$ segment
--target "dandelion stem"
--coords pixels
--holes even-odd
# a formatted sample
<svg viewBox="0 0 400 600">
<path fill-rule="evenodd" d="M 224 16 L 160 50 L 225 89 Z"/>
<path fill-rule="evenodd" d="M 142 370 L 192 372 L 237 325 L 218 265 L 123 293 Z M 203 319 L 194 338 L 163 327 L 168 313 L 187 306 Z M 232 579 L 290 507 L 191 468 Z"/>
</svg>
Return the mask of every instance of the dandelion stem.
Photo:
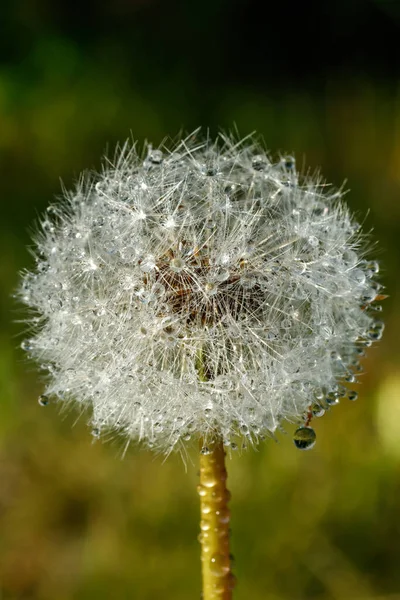
<svg viewBox="0 0 400 600">
<path fill-rule="evenodd" d="M 201 441 L 200 466 L 200 484 L 198 488 L 200 499 L 201 522 L 199 539 L 201 546 L 202 576 L 203 588 L 203 600 L 231 600 L 234 583 L 234 577 L 231 571 L 231 562 L 229 546 L 229 533 L 230 512 L 227 506 L 230 496 L 226 486 L 227 473 L 225 466 L 225 452 L 221 438 L 211 444 L 204 453 L 205 449 Z"/>
</svg>

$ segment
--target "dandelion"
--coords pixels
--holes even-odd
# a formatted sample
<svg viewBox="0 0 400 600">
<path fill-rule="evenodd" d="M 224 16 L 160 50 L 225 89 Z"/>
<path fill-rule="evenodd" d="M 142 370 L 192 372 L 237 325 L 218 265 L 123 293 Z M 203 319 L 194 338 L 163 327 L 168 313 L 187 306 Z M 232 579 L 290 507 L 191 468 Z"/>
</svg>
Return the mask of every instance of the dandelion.
<svg viewBox="0 0 400 600">
<path fill-rule="evenodd" d="M 184 451 L 191 439 L 200 440 L 202 520 L 201 534 L 203 567 L 204 599 L 229 598 L 233 584 L 229 558 L 227 492 L 225 485 L 224 449 L 259 443 L 289 420 L 298 424 L 293 443 L 302 450 L 314 446 L 316 435 L 309 423 L 347 395 L 353 401 L 357 394 L 342 383 L 356 383 L 364 350 L 382 336 L 383 324 L 376 317 L 376 301 L 383 298 L 377 278 L 378 263 L 365 257 L 365 237 L 342 201 L 343 191 L 330 189 L 320 177 L 300 176 L 292 156 L 283 156 L 274 162 L 252 136 L 240 141 L 221 135 L 217 141 L 199 139 L 196 132 L 170 149 L 147 147 L 144 158 L 129 144 L 119 149 L 113 162 L 105 162 L 101 175 L 85 175 L 61 203 L 49 207 L 36 240 L 36 270 L 23 275 L 20 298 L 32 309 L 32 336 L 23 342 L 23 348 L 49 372 L 40 404 L 47 405 L 49 397 L 91 408 L 91 426 L 96 438 L 112 430 L 161 452 Z"/>
</svg>

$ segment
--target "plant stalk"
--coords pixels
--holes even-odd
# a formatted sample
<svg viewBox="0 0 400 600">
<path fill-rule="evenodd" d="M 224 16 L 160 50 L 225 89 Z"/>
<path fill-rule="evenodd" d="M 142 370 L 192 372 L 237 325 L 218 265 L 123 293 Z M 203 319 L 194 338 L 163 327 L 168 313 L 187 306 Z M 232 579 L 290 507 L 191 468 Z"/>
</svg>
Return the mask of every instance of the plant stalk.
<svg viewBox="0 0 400 600">
<path fill-rule="evenodd" d="M 200 444 L 200 482 L 198 488 L 201 516 L 199 540 L 201 545 L 202 574 L 203 590 L 202 600 L 231 600 L 235 579 L 231 571 L 230 538 L 230 512 L 227 505 L 230 498 L 230 494 L 226 486 L 227 473 L 225 466 L 225 452 L 221 438 L 206 447 Z"/>
</svg>

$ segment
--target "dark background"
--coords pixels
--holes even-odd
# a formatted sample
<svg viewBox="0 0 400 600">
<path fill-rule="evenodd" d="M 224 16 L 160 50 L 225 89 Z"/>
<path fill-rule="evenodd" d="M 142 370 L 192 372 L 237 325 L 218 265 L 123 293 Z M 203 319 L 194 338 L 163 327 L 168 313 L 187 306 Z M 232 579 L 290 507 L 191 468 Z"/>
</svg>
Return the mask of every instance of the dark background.
<svg viewBox="0 0 400 600">
<path fill-rule="evenodd" d="M 33 222 L 60 190 L 60 177 L 68 188 L 84 168 L 99 168 L 103 153 L 128 137 L 157 144 L 165 137 L 202 126 L 213 133 L 236 128 L 243 136 L 257 129 L 272 153 L 287 151 L 312 172 L 319 167 L 328 180 L 339 186 L 347 179 L 348 203 L 379 242 L 376 248 L 389 298 L 385 303 L 386 334 L 380 346 L 369 352 L 358 403 L 344 402 L 315 424 L 319 442 L 311 454 L 296 451 L 288 435 L 228 461 L 233 517 L 233 546 L 238 600 L 282 600 L 310 598 L 321 600 L 400 600 L 400 454 L 399 283 L 400 243 L 400 2 L 393 0 L 343 0 L 303 3 L 212 0 L 186 2 L 115 0 L 111 3 L 90 1 L 75 6 L 65 1 L 25 0 L 3 3 L 0 12 L 0 195 L 2 204 L 0 284 L 2 288 L 0 358 L 0 600 L 70 600 L 122 598 L 187 600 L 200 597 L 196 452 L 186 470 L 178 456 L 163 460 L 133 448 L 122 462 L 116 445 L 93 443 L 84 417 L 52 407 L 41 409 L 36 400 L 41 390 L 40 378 L 18 350 L 23 326 L 15 322 L 22 315 L 11 295 L 18 282 L 18 270 L 33 265 L 27 247 Z"/>
</svg>

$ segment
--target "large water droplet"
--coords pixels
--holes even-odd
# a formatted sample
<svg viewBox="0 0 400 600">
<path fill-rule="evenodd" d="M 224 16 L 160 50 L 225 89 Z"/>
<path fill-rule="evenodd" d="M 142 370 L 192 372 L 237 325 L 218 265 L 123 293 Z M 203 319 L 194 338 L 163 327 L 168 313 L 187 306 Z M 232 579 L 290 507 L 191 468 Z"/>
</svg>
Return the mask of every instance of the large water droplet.
<svg viewBox="0 0 400 600">
<path fill-rule="evenodd" d="M 312 449 L 316 442 L 316 433 L 311 427 L 307 426 L 301 426 L 295 431 L 293 439 L 295 445 L 298 449 L 303 450 L 307 450 Z"/>
</svg>

